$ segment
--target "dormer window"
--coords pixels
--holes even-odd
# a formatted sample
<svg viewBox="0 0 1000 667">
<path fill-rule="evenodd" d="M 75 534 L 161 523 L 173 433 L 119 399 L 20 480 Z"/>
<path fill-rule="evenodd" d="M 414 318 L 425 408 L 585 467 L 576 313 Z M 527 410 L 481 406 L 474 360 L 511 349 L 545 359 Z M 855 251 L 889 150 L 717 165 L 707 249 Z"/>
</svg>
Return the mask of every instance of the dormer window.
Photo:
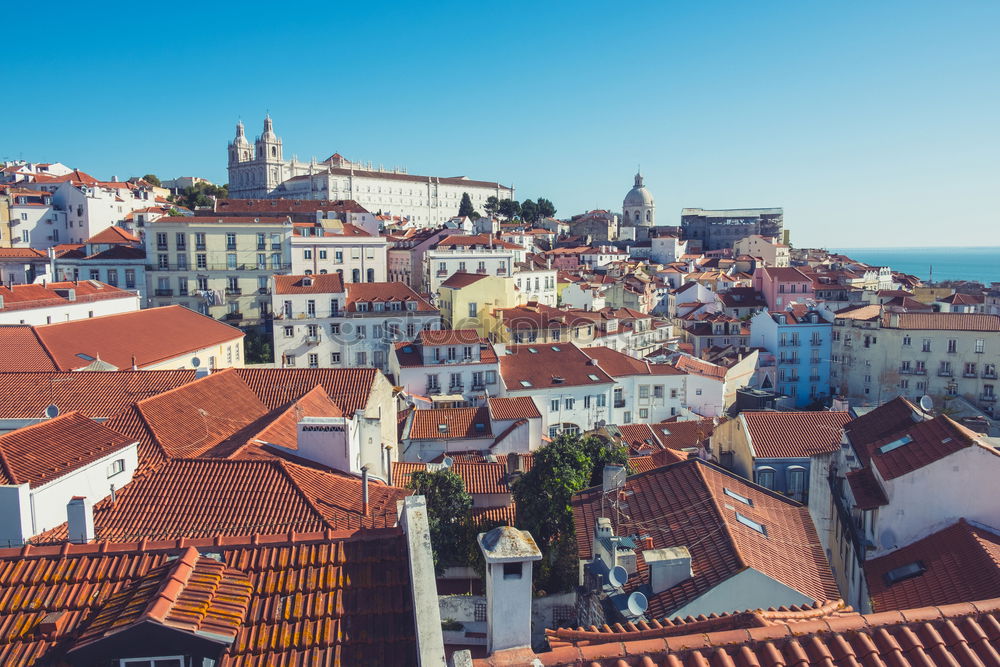
<svg viewBox="0 0 1000 667">
<path fill-rule="evenodd" d="M 358 302 L 356 305 L 358 313 L 359 312 L 366 312 L 369 310 L 369 306 L 368 302 Z"/>
</svg>

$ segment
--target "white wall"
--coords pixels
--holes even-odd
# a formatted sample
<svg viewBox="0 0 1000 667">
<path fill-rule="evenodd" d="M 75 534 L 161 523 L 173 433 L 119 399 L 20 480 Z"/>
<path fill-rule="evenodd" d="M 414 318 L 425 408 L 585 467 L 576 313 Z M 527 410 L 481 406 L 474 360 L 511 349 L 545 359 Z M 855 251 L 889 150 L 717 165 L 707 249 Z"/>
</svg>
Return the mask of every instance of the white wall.
<svg viewBox="0 0 1000 667">
<path fill-rule="evenodd" d="M 693 616 L 716 614 L 753 609 L 765 609 L 774 607 L 811 604 L 815 600 L 751 568 L 746 568 L 670 614 L 670 618 L 682 618 Z"/>
<path fill-rule="evenodd" d="M 107 315 L 133 312 L 140 309 L 140 303 L 138 294 L 126 294 L 122 298 L 108 299 L 93 301 L 68 302 L 58 305 L 27 309 L 7 310 L 0 307 L 0 325 L 11 324 L 17 324 L 40 325 L 78 320 Z"/>
<path fill-rule="evenodd" d="M 585 386 L 555 386 L 548 388 L 523 389 L 506 387 L 506 396 L 527 396 L 532 398 L 542 416 L 544 433 L 547 437 L 551 427 L 563 424 L 576 424 L 582 432 L 596 428 L 599 421 L 609 422 L 612 418 L 612 407 L 611 384 L 604 383 Z M 604 396 L 604 406 L 598 406 L 598 396 Z M 553 400 L 558 401 L 558 410 L 551 410 Z M 572 407 L 567 407 L 567 400 L 572 400 Z M 591 405 L 586 405 L 589 396 Z"/>
</svg>

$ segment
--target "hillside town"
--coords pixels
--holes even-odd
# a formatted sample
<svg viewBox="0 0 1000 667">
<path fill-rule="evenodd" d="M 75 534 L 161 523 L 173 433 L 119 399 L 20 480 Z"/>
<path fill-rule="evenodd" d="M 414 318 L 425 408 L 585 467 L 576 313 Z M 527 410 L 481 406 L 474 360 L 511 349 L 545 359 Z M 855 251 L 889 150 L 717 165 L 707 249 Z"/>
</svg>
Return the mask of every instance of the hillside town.
<svg viewBox="0 0 1000 667">
<path fill-rule="evenodd" d="M 378 665 L 423 667 L 1000 664 L 1000 507 L 990 491 L 1000 475 L 1000 283 L 935 282 L 820 248 L 801 247 L 780 203 L 748 201 L 746 209 L 659 208 L 643 174 L 608 174 L 624 195 L 605 209 L 563 211 L 547 198 L 518 200 L 514 185 L 462 176 L 424 176 L 334 153 L 322 161 L 286 157 L 276 121 L 267 115 L 253 138 L 240 120 L 226 147 L 227 185 L 192 176 L 96 177 L 83 165 L 6 160 L 0 168 L 0 505 L 0 664 L 143 667 Z"/>
</svg>

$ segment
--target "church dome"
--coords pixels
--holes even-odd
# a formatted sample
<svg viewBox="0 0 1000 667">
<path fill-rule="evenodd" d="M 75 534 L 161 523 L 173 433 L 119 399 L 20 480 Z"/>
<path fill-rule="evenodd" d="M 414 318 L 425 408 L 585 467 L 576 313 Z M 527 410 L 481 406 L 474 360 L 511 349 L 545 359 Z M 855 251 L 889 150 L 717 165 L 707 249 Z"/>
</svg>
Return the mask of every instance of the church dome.
<svg viewBox="0 0 1000 667">
<path fill-rule="evenodd" d="M 643 186 L 643 177 L 637 173 L 635 177 L 635 183 L 633 187 L 627 194 L 623 202 L 624 207 L 638 207 L 653 206 L 654 202 L 651 193 Z"/>
</svg>

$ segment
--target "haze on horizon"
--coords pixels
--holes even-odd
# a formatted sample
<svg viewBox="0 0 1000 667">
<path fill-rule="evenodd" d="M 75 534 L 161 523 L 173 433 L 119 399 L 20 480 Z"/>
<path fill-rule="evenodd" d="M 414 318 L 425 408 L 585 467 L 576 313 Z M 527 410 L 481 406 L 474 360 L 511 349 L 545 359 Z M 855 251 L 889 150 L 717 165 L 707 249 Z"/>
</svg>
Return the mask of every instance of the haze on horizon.
<svg viewBox="0 0 1000 667">
<path fill-rule="evenodd" d="M 678 224 L 682 207 L 725 208 L 783 206 L 793 245 L 855 247 L 1000 245 L 1000 40 L 1000 4 L 994 1 L 841 3 L 720 2 L 511 4 L 499 13 L 493 6 L 462 3 L 351 5 L 306 2 L 286 11 L 274 4 L 243 3 L 238 9 L 203 6 L 173 14 L 168 10 L 95 11 L 90 5 L 64 5 L 55 17 L 17 3 L 7 9 L 8 22 L 31 48 L 8 48 L 8 70 L 17 74 L 0 139 L 0 159 L 60 161 L 107 179 L 154 173 L 163 178 L 192 174 L 225 183 L 226 145 L 241 117 L 252 139 L 269 111 L 288 156 L 323 159 L 333 153 L 426 175 L 460 175 L 515 184 L 518 198 L 548 197 L 564 217 L 593 207 L 618 210 L 640 164 L 662 224 Z"/>
</svg>

